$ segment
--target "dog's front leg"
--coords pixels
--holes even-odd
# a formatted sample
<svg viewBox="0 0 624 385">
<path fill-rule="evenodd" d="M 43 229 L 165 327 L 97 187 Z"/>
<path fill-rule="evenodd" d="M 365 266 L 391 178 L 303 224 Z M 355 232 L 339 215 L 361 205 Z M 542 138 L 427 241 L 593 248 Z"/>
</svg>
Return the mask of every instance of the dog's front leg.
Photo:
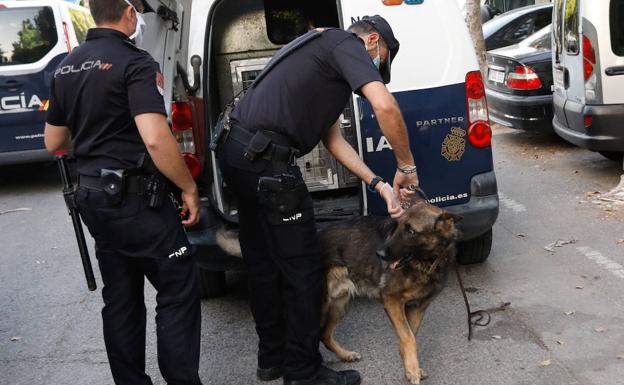
<svg viewBox="0 0 624 385">
<path fill-rule="evenodd" d="M 403 360 L 406 378 L 413 384 L 419 384 L 421 377 L 421 370 L 418 364 L 416 339 L 407 319 L 405 312 L 405 303 L 398 298 L 388 297 L 384 299 L 384 307 L 394 327 L 400 342 L 400 353 Z"/>
<path fill-rule="evenodd" d="M 406 313 L 409 324 L 413 334 L 416 338 L 419 330 L 427 308 L 432 301 L 428 301 L 419 306 L 406 306 Z M 426 373 L 422 368 L 420 370 L 421 378 L 422 379 L 428 378 Z M 418 363 L 418 357 L 417 360 Z"/>
</svg>

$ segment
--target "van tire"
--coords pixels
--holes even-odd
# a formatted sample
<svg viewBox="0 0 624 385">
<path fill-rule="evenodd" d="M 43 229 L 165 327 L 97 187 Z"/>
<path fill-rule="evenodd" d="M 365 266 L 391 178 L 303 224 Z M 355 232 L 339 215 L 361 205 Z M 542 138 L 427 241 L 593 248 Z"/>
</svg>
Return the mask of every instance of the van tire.
<svg viewBox="0 0 624 385">
<path fill-rule="evenodd" d="M 199 272 L 199 282 L 200 292 L 201 298 L 206 299 L 215 298 L 220 297 L 226 294 L 227 290 L 226 279 L 224 271 L 212 271 L 201 268 L 198 268 Z"/>
<path fill-rule="evenodd" d="M 600 154 L 604 157 L 610 160 L 618 162 L 622 162 L 623 160 L 624 154 L 623 152 L 615 151 L 599 151 Z"/>
<path fill-rule="evenodd" d="M 492 228 L 485 233 L 478 237 L 470 240 L 459 243 L 458 248 L 457 262 L 461 265 L 469 265 L 484 262 L 490 255 L 492 244 Z"/>
</svg>

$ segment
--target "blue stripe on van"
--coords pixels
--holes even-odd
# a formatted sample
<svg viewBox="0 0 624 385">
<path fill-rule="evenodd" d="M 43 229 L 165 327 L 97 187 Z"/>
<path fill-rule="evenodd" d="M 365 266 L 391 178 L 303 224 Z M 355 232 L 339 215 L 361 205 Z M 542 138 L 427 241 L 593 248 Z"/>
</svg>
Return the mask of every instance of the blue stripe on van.
<svg viewBox="0 0 624 385">
<path fill-rule="evenodd" d="M 49 98 L 49 88 L 54 72 L 59 64 L 68 54 L 64 53 L 53 58 L 43 70 L 29 74 L 14 76 L 2 76 L 2 67 L 0 67 L 0 86 L 11 80 L 19 83 L 16 89 L 9 89 L 5 87 L 0 87 L 0 152 L 23 151 L 29 150 L 44 149 L 43 133 L 46 116 L 46 112 L 42 107 Z M 18 112 L 12 112 L 12 107 L 24 107 Z"/>
<path fill-rule="evenodd" d="M 418 173 L 421 185 L 431 202 L 441 207 L 466 203 L 470 198 L 470 184 L 472 176 L 493 170 L 492 148 L 478 149 L 471 146 L 466 137 L 461 135 L 467 132 L 467 113 L 465 83 L 451 85 L 428 89 L 407 91 L 394 93 L 405 119 L 410 137 L 411 148 L 418 168 Z M 361 130 L 364 159 L 371 169 L 391 183 L 395 173 L 396 160 L 387 142 L 382 136 L 371 106 L 367 101 L 361 98 Z M 387 215 L 387 210 L 383 201 L 374 193 L 367 191 L 369 215 Z"/>
</svg>

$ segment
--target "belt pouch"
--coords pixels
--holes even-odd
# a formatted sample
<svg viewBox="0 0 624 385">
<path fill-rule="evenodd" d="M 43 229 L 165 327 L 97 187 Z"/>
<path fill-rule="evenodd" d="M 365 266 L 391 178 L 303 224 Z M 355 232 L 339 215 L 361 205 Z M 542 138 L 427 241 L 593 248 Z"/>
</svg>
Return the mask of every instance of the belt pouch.
<svg viewBox="0 0 624 385">
<path fill-rule="evenodd" d="M 230 129 L 230 121 L 229 116 L 223 116 L 217 123 L 213 131 L 209 147 L 211 151 L 216 152 L 221 144 L 225 142 L 229 133 Z"/>
<path fill-rule="evenodd" d="M 259 130 L 253 136 L 246 147 L 244 151 L 244 156 L 247 160 L 252 161 L 256 160 L 260 156 L 266 151 L 271 143 L 271 139 L 263 132 Z"/>
<path fill-rule="evenodd" d="M 105 192 L 107 200 L 110 206 L 120 206 L 124 199 L 126 191 L 126 170 L 112 169 L 101 169 L 101 180 L 104 192 Z"/>
</svg>

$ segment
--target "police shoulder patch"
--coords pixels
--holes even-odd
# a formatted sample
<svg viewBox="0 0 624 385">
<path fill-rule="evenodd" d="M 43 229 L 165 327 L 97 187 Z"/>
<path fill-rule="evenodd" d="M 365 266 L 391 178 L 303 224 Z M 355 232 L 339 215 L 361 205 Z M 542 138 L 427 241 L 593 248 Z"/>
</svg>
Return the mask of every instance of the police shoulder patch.
<svg viewBox="0 0 624 385">
<path fill-rule="evenodd" d="M 466 143 L 465 141 L 466 131 L 461 128 L 457 127 L 452 127 L 450 132 L 445 138 L 442 144 L 441 155 L 449 161 L 459 161 L 462 157 L 465 151 L 465 147 Z"/>
<path fill-rule="evenodd" d="M 163 75 L 159 72 L 157 72 L 155 82 L 156 80 L 156 85 L 158 92 L 162 95 L 160 96 L 164 96 L 164 79 Z"/>
</svg>

